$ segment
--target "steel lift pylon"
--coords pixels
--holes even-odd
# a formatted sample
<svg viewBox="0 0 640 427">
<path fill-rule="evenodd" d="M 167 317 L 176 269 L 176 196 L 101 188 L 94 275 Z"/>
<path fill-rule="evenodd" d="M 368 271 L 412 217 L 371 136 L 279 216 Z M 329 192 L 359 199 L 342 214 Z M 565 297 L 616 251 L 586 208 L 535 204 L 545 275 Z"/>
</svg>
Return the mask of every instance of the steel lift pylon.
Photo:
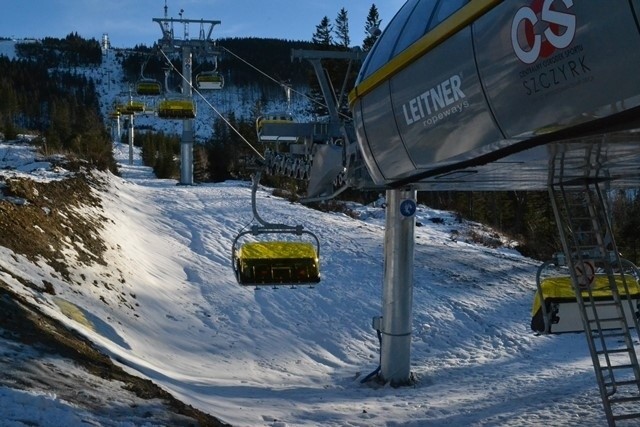
<svg viewBox="0 0 640 427">
<path fill-rule="evenodd" d="M 167 17 L 167 6 L 165 1 L 164 12 L 164 18 L 152 18 L 152 21 L 159 23 L 162 35 L 157 44 L 164 54 L 180 52 L 182 59 L 182 95 L 190 99 L 192 98 L 192 58 L 193 54 L 215 55 L 219 54 L 219 49 L 211 38 L 214 27 L 222 22 L 218 20 L 190 19 L 182 18 L 182 10 L 179 19 Z M 180 185 L 193 185 L 193 156 L 194 134 L 194 119 L 187 118 L 183 120 L 183 127 L 181 141 Z M 173 24 L 180 24 L 184 26 L 184 34 L 182 40 L 174 36 Z M 200 26 L 198 38 L 189 38 L 189 24 L 196 24 Z M 207 32 L 204 27 L 208 26 Z"/>
<path fill-rule="evenodd" d="M 384 244 L 384 263 L 382 309 L 382 317 L 378 320 L 374 319 L 374 329 L 379 330 L 381 343 L 380 364 L 380 380 L 393 386 L 407 385 L 411 383 L 410 360 L 411 333 L 412 329 L 413 274 L 415 234 L 416 190 L 410 189 L 391 189 L 386 191 L 387 202 Z"/>
</svg>

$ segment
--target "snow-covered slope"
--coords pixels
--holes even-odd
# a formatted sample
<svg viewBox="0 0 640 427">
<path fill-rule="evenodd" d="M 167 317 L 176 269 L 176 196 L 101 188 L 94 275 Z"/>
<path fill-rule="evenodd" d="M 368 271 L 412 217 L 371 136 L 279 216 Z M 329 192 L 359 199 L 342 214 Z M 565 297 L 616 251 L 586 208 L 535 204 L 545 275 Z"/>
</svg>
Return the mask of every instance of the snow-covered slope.
<svg viewBox="0 0 640 427">
<path fill-rule="evenodd" d="M 288 109 L 285 90 L 279 91 L 276 83 L 267 83 L 280 95 L 264 103 L 264 94 L 257 85 L 245 86 L 238 86 L 229 81 L 222 90 L 200 91 L 194 90 L 193 96 L 196 104 L 197 117 L 193 120 L 196 142 L 203 143 L 212 137 L 214 121 L 222 114 L 228 120 L 232 114 L 236 121 L 254 122 L 259 114 L 277 111 L 284 111 Z M 114 103 L 128 102 L 131 82 L 124 80 L 121 64 L 122 55 L 129 55 L 130 51 L 109 50 L 103 56 L 103 64 L 99 67 L 88 69 L 77 70 L 94 79 L 97 85 L 101 99 L 101 110 L 107 124 L 109 114 L 113 109 Z M 135 115 L 134 122 L 137 129 L 147 129 L 180 135 L 182 131 L 182 122 L 178 120 L 162 120 L 153 114 Z M 308 87 L 295 87 L 291 100 L 291 110 L 298 120 L 309 120 L 310 102 L 307 98 Z M 160 97 L 138 97 L 153 111 Z M 256 111 L 257 105 L 260 105 L 261 112 Z"/>
<path fill-rule="evenodd" d="M 270 195 L 267 188 L 258 193 L 259 210 L 268 222 L 301 223 L 322 239 L 322 283 L 315 288 L 254 290 L 236 285 L 230 266 L 230 247 L 235 234 L 251 223 L 250 190 L 246 181 L 178 187 L 175 181 L 154 179 L 148 167 L 124 164 L 128 149 L 118 143 L 114 147 L 122 166 L 122 178 L 104 175 L 103 212 L 87 207 L 86 215 L 105 215 L 103 237 L 107 244 L 106 265 L 72 265 L 71 285 L 53 275 L 51 269 L 2 250 L 0 266 L 37 283 L 46 278 L 56 290 L 56 297 L 25 289 L 15 280 L 14 287 L 40 301 L 43 309 L 83 332 L 129 370 L 149 378 L 185 402 L 238 426 L 273 425 L 419 425 L 601 425 L 605 422 L 584 337 L 579 334 L 534 337 L 528 326 L 537 263 L 505 248 L 493 249 L 464 241 L 465 232 L 474 224 L 455 222 L 453 215 L 419 206 L 415 274 L 412 370 L 418 382 L 407 388 L 376 387 L 359 382 L 378 365 L 378 342 L 370 325 L 372 317 L 381 314 L 382 250 L 384 210 L 380 207 L 351 205 L 362 219 L 336 213 L 323 213 Z M 74 321 L 62 314 L 65 301 L 84 314 Z M 463 237 L 451 240 L 452 228 Z"/>
</svg>

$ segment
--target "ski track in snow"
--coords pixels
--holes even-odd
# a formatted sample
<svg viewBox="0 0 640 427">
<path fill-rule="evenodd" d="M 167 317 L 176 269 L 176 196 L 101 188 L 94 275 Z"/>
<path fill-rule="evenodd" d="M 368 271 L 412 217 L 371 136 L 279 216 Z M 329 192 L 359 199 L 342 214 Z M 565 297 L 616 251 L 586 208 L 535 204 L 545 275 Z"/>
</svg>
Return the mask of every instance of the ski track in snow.
<svg viewBox="0 0 640 427">
<path fill-rule="evenodd" d="M 181 370 L 203 372 L 202 385 L 178 385 L 181 397 L 238 425 L 268 424 L 276 420 L 293 425 L 404 425 L 427 426 L 450 425 L 537 425 L 544 423 L 566 425 L 602 422 L 599 398 L 583 336 L 536 337 L 527 330 L 536 263 L 515 254 L 450 240 L 450 224 L 416 228 L 415 279 L 413 317 L 412 370 L 418 380 L 413 387 L 395 389 L 388 387 L 377 388 L 359 384 L 359 380 L 378 365 L 378 344 L 370 324 L 372 317 L 380 314 L 384 217 L 362 222 L 337 213 L 323 214 L 269 195 L 264 191 L 258 191 L 258 209 L 268 222 L 300 223 L 319 235 L 321 245 L 323 282 L 313 289 L 245 289 L 237 287 L 230 272 L 230 241 L 251 222 L 249 183 L 233 183 L 171 188 L 171 184 L 145 187 L 153 206 L 158 206 L 161 226 L 172 229 L 183 249 L 172 258 L 182 264 L 185 285 L 193 286 L 198 299 L 184 298 L 183 309 L 193 317 L 203 317 L 201 328 L 210 338 L 199 354 L 211 354 L 199 371 L 196 361 Z M 569 341 L 570 351 L 556 352 L 557 341 Z M 198 399 L 188 399 L 192 392 Z"/>
<path fill-rule="evenodd" d="M 450 221 L 449 214 L 421 206 L 417 216 L 424 225 L 416 228 L 411 369 L 417 380 L 413 386 L 398 388 L 361 384 L 359 380 L 377 367 L 379 346 L 370 319 L 381 314 L 384 219 L 381 208 L 367 208 L 362 221 L 339 213 L 323 213 L 270 195 L 268 188 L 258 191 L 258 209 L 267 222 L 300 223 L 320 237 L 322 282 L 313 288 L 256 290 L 236 285 L 230 264 L 232 238 L 251 223 L 250 184 L 242 181 L 179 187 L 174 180 L 155 180 L 149 169 L 141 166 L 138 152 L 133 166 L 127 165 L 128 147 L 114 143 L 114 149 L 121 166 L 122 177 L 107 176 L 109 191 L 101 194 L 105 213 L 86 207 L 86 215 L 105 215 L 103 235 L 108 245 L 108 266 L 76 266 L 71 278 L 81 286 L 63 284 L 47 266 L 30 264 L 22 257 L 0 247 L 0 266 L 36 284 L 49 279 L 57 291 L 55 298 L 28 290 L 12 277 L 3 277 L 14 288 L 41 303 L 43 310 L 87 335 L 129 371 L 148 377 L 180 399 L 237 426 L 537 426 L 606 425 L 585 339 L 582 335 L 536 336 L 528 329 L 537 263 L 506 249 L 493 249 L 450 238 L 451 230 L 468 226 Z M 60 312 L 62 299 L 80 308 L 90 326 L 69 319 Z M 3 398 L 21 400 L 21 393 L 1 390 Z M 428 222 L 432 215 L 446 216 L 445 225 Z"/>
</svg>

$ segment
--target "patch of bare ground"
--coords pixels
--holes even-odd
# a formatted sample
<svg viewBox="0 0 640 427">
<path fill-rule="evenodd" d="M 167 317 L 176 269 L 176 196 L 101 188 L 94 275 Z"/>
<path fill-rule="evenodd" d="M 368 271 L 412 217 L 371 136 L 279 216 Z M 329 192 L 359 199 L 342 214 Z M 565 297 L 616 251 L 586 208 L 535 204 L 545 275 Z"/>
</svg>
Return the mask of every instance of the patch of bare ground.
<svg viewBox="0 0 640 427">
<path fill-rule="evenodd" d="M 57 181 L 39 182 L 26 178 L 12 178 L 4 180 L 4 184 L 1 188 L 3 196 L 0 200 L 0 238 L 0 245 L 9 248 L 33 261 L 42 258 L 65 278 L 69 277 L 68 268 L 64 260 L 63 250 L 70 248 L 77 253 L 78 261 L 87 264 L 95 262 L 105 264 L 102 255 L 106 248 L 99 235 L 99 230 L 102 226 L 99 219 L 86 219 L 80 211 L 81 206 L 101 208 L 99 198 L 92 193 L 90 182 L 99 183 L 89 175 L 79 174 L 72 177 Z"/>
<path fill-rule="evenodd" d="M 100 200 L 91 189 L 101 186 L 100 182 L 87 173 L 80 173 L 58 181 L 38 182 L 25 178 L 7 178 L 0 176 L 0 244 L 33 261 L 44 260 L 64 279 L 70 279 L 69 265 L 65 260 L 65 252 L 71 249 L 77 254 L 75 261 L 89 265 L 93 263 L 104 264 L 103 255 L 106 249 L 99 232 L 105 218 L 89 218 L 82 214 L 82 208 L 100 208 Z M 179 401 L 151 381 L 130 375 L 112 362 L 110 358 L 98 350 L 91 342 L 39 311 L 37 306 L 11 291 L 8 285 L 0 279 L 0 338 L 38 347 L 40 351 L 59 355 L 81 365 L 93 376 L 105 380 L 122 382 L 124 391 L 133 393 L 141 399 L 159 399 L 164 403 L 165 413 L 160 415 L 151 412 L 144 415 L 170 425 L 181 426 L 189 425 L 216 426 L 226 425 L 216 418 Z M 21 280 L 23 285 L 42 292 L 54 293 L 54 289 L 49 289 Z M 9 369 L 1 369 L 5 373 L 0 376 L 0 386 L 6 380 Z M 17 278 L 9 270 L 3 272 Z M 59 395 L 64 396 L 64 390 L 59 390 Z"/>
</svg>

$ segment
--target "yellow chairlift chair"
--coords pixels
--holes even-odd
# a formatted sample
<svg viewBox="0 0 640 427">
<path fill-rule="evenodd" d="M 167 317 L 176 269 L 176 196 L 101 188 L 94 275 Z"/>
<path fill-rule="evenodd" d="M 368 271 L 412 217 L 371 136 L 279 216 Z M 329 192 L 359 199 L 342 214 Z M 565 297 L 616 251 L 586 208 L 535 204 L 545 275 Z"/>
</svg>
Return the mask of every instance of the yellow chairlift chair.
<svg viewBox="0 0 640 427">
<path fill-rule="evenodd" d="M 159 118 L 166 119 L 191 119 L 196 117 L 196 109 L 195 104 L 192 98 L 179 96 L 169 96 L 159 101 L 156 113 Z"/>
<path fill-rule="evenodd" d="M 311 232 L 303 229 L 301 225 L 292 226 L 266 223 L 257 213 L 256 204 L 256 195 L 257 187 L 260 177 L 260 171 L 253 176 L 252 199 L 252 205 L 254 217 L 260 224 L 242 232 L 234 239 L 232 247 L 232 266 L 237 282 L 242 286 L 254 286 L 258 288 L 264 286 L 276 287 L 281 286 L 295 287 L 299 285 L 313 286 L 321 281 L 319 262 L 320 247 L 318 237 Z M 252 241 L 243 243 L 239 242 L 247 235 L 258 237 L 269 235 L 309 236 L 313 241 L 294 241 L 281 239 Z"/>
<path fill-rule="evenodd" d="M 580 332 L 584 330 L 579 307 L 570 272 L 562 260 L 564 254 L 556 254 L 553 259 L 545 262 L 539 267 L 536 278 L 537 289 L 533 301 L 531 315 L 531 330 L 540 333 L 551 333 Z M 614 323 L 606 320 L 618 317 L 617 313 L 612 312 L 617 309 L 612 304 L 614 288 L 620 297 L 627 322 L 630 327 L 634 325 L 633 319 L 639 317 L 640 297 L 640 274 L 636 266 L 628 260 L 620 259 L 625 271 L 616 273 L 613 282 L 592 263 L 587 262 L 584 270 L 578 280 L 582 281 L 578 290 L 584 300 L 593 300 L 598 316 L 601 320 L 601 330 L 614 328 Z"/>
<path fill-rule="evenodd" d="M 205 71 L 200 73 L 196 77 L 196 85 L 199 90 L 221 90 L 224 86 L 224 79 L 222 75 L 216 71 Z"/>
<path fill-rule="evenodd" d="M 149 78 L 142 78 L 136 82 L 135 87 L 136 93 L 141 96 L 159 96 L 162 92 L 162 87 L 161 83 L 157 80 Z"/>
</svg>

